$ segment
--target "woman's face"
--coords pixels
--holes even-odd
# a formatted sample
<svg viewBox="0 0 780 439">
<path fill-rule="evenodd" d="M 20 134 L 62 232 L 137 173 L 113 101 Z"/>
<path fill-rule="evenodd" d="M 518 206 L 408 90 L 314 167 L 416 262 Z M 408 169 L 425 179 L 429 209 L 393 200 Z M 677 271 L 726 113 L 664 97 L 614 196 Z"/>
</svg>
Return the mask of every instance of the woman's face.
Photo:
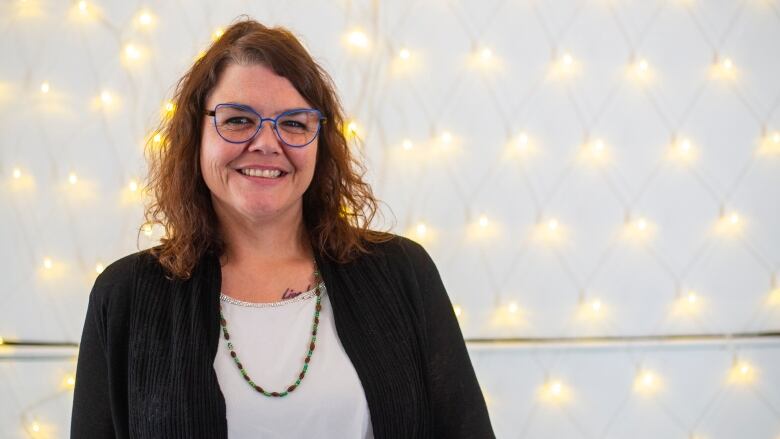
<svg viewBox="0 0 780 439">
<path fill-rule="evenodd" d="M 264 122 L 258 134 L 249 142 L 236 144 L 225 141 L 216 131 L 213 118 L 208 116 L 203 126 L 200 156 L 200 165 L 204 180 L 210 190 L 214 207 L 220 221 L 246 220 L 259 221 L 279 219 L 293 221 L 302 215 L 302 196 L 313 179 L 318 145 L 318 138 L 305 147 L 293 148 L 281 142 L 272 128 L 272 122 Z M 217 104 L 226 103 L 243 104 L 251 107 L 264 118 L 275 117 L 285 110 L 311 107 L 286 78 L 278 76 L 264 65 L 243 65 L 231 64 L 226 67 L 206 102 L 206 110 L 213 110 Z M 278 170 L 282 173 L 277 177 L 258 170 Z"/>
</svg>

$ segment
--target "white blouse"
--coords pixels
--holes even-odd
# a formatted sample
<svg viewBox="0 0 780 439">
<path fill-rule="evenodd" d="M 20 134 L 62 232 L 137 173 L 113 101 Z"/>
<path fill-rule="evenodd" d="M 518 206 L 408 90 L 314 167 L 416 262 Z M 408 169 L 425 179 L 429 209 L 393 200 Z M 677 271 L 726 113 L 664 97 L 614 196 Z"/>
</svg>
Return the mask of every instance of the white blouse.
<svg viewBox="0 0 780 439">
<path fill-rule="evenodd" d="M 315 347 L 305 377 L 294 391 L 283 397 L 267 397 L 254 390 L 242 376 L 228 349 L 222 330 L 214 367 L 226 404 L 228 437 L 232 439 L 290 439 L 311 437 L 373 439 L 373 433 L 366 399 L 359 379 L 337 336 L 330 302 L 324 284 L 320 283 L 322 298 Z M 223 294 L 220 301 L 228 332 L 233 348 L 252 381 L 268 392 L 283 392 L 298 379 L 309 347 L 316 301 L 315 288 L 290 299 L 269 303 L 254 303 L 238 301 Z"/>
</svg>

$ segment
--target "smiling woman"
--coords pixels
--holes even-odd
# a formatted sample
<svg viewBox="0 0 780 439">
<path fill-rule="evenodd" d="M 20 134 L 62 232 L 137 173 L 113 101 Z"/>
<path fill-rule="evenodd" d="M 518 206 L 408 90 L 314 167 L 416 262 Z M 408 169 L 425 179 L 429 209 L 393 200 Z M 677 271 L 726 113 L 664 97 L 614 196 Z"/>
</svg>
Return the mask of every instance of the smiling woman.
<svg viewBox="0 0 780 439">
<path fill-rule="evenodd" d="M 78 359 L 70 437 L 305 438 L 494 438 L 488 413 L 451 304 L 433 260 L 420 245 L 405 238 L 369 228 L 378 208 L 369 185 L 361 179 L 365 168 L 351 155 L 342 130 L 343 116 L 331 80 L 290 32 L 245 19 L 231 26 L 179 82 L 174 102 L 177 112 L 161 126 L 162 147 L 150 148 L 149 186 L 155 200 L 146 208 L 147 221 L 162 225 L 166 233 L 159 246 L 124 257 L 104 269 L 91 291 Z"/>
</svg>

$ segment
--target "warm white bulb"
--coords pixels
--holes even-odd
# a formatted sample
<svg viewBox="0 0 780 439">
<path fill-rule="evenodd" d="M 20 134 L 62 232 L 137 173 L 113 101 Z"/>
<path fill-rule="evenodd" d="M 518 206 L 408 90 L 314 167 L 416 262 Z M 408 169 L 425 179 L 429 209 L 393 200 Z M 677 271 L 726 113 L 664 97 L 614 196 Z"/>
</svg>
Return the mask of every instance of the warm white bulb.
<svg viewBox="0 0 780 439">
<path fill-rule="evenodd" d="M 417 234 L 419 236 L 425 236 L 425 235 L 427 231 L 427 226 L 423 223 L 419 223 L 416 228 Z"/>
<path fill-rule="evenodd" d="M 644 219 L 639 219 L 636 223 L 636 227 L 641 231 L 642 231 L 646 230 L 647 226 L 647 221 Z"/>
<path fill-rule="evenodd" d="M 152 224 L 148 223 L 146 223 L 142 226 L 142 230 L 144 234 L 148 237 L 149 237 L 152 235 L 153 229 Z"/>
<path fill-rule="evenodd" d="M 51 269 L 53 266 L 53 262 L 51 258 L 46 257 L 45 259 L 44 257 L 43 265 L 45 269 Z"/>
<path fill-rule="evenodd" d="M 140 24 L 144 26 L 146 26 L 150 25 L 152 21 L 152 17 L 150 13 L 146 12 L 142 12 L 138 19 Z"/>
<path fill-rule="evenodd" d="M 639 70 L 643 72 L 647 71 L 649 67 L 647 60 L 643 59 L 639 61 L 638 66 Z"/>
<path fill-rule="evenodd" d="M 140 51 L 138 48 L 131 44 L 127 44 L 125 47 L 125 53 L 128 58 L 134 60 L 139 59 L 141 54 L 140 55 Z"/>
<path fill-rule="evenodd" d="M 551 384 L 550 388 L 551 392 L 555 395 L 560 395 L 562 391 L 562 384 L 559 382 L 555 382 Z"/>
<path fill-rule="evenodd" d="M 46 81 L 42 83 L 40 87 L 40 91 L 44 94 L 48 93 L 50 90 L 50 86 L 49 82 Z"/>
<path fill-rule="evenodd" d="M 86 1 L 82 0 L 78 2 L 78 8 L 81 14 L 85 14 L 87 13 L 88 5 Z"/>
<path fill-rule="evenodd" d="M 453 308 L 455 313 L 457 317 L 460 317 L 462 313 L 462 307 L 459 305 L 455 305 Z"/>
<path fill-rule="evenodd" d="M 688 303 L 693 304 L 697 302 L 698 298 L 698 297 L 695 292 L 689 292 L 686 298 L 687 298 Z"/>
<path fill-rule="evenodd" d="M 573 63 L 573 57 L 568 53 L 567 53 L 563 55 L 562 60 L 563 64 L 566 66 L 571 66 Z"/>
<path fill-rule="evenodd" d="M 112 102 L 113 98 L 111 94 L 107 91 L 103 91 L 100 96 L 101 101 L 105 104 L 109 104 Z"/>
<path fill-rule="evenodd" d="M 483 216 L 480 216 L 479 220 L 478 220 L 480 227 L 487 227 L 488 223 L 488 219 L 485 215 L 481 215 Z"/>
<path fill-rule="evenodd" d="M 95 270 L 97 274 L 99 274 L 103 272 L 105 267 L 104 266 L 102 263 L 97 263 L 95 267 Z"/>
<path fill-rule="evenodd" d="M 602 306 L 602 305 L 601 301 L 596 299 L 591 302 L 591 309 L 592 307 L 593 311 L 598 312 L 601 310 Z"/>
<path fill-rule="evenodd" d="M 729 58 L 727 58 L 723 60 L 722 64 L 723 68 L 727 70 L 731 70 L 734 66 L 732 60 Z"/>
<path fill-rule="evenodd" d="M 558 225 L 558 221 L 554 219 L 550 219 L 552 220 L 549 220 L 548 225 L 547 224 L 549 230 L 553 231 L 557 229 L 559 224 Z"/>
<path fill-rule="evenodd" d="M 406 60 L 410 58 L 411 54 L 411 53 L 408 49 L 404 48 L 399 51 L 399 56 L 402 60 Z"/>
<path fill-rule="evenodd" d="M 446 131 L 441 134 L 441 141 L 446 144 L 450 143 L 452 140 L 452 136 L 450 132 Z"/>
<path fill-rule="evenodd" d="M 349 33 L 347 39 L 350 45 L 361 48 L 366 48 L 369 44 L 369 40 L 367 35 L 363 32 L 359 30 L 356 30 Z"/>
<path fill-rule="evenodd" d="M 519 308 L 516 302 L 510 302 L 507 307 L 509 312 L 511 313 L 515 313 L 517 312 Z"/>
<path fill-rule="evenodd" d="M 492 56 L 492 50 L 489 48 L 484 48 L 480 51 L 480 55 L 483 60 L 489 60 Z"/>
<path fill-rule="evenodd" d="M 156 133 L 153 137 L 153 142 L 156 143 L 160 143 L 162 140 L 162 136 L 160 133 Z"/>
<path fill-rule="evenodd" d="M 731 215 L 730 213 L 729 220 L 730 222 L 735 225 L 738 223 L 739 223 L 739 215 L 736 213 L 732 213 Z"/>
<path fill-rule="evenodd" d="M 21 169 L 17 167 L 18 168 L 14 168 L 12 172 L 12 175 L 14 179 L 20 179 L 22 175 L 22 173 Z"/>
<path fill-rule="evenodd" d="M 75 185 L 78 181 L 78 175 L 73 172 L 71 172 L 68 177 L 68 181 L 71 185 Z"/>
<path fill-rule="evenodd" d="M 408 139 L 407 139 L 403 141 L 402 144 L 403 149 L 407 150 L 407 151 L 412 149 L 413 147 L 414 146 L 412 141 Z"/>
<path fill-rule="evenodd" d="M 138 182 L 135 180 L 131 180 L 128 185 L 129 190 L 132 192 L 136 192 L 138 188 Z"/>
<path fill-rule="evenodd" d="M 35 432 L 40 432 L 40 425 L 36 422 L 35 422 L 31 425 L 31 429 Z"/>
<path fill-rule="evenodd" d="M 774 132 L 772 136 L 771 137 L 772 142 L 776 144 L 780 144 L 780 132 Z"/>
<path fill-rule="evenodd" d="M 222 37 L 223 34 L 224 36 L 224 32 L 225 32 L 223 28 L 217 28 L 212 34 L 212 40 L 215 41 Z"/>
</svg>

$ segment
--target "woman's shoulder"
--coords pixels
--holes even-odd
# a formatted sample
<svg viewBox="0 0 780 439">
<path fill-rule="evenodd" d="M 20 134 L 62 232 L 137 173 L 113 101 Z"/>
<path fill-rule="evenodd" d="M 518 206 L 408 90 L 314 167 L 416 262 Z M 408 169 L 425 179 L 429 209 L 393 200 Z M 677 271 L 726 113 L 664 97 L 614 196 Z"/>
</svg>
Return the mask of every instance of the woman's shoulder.
<svg viewBox="0 0 780 439">
<path fill-rule="evenodd" d="M 407 237 L 388 232 L 378 232 L 382 234 L 382 239 L 376 242 L 372 242 L 367 246 L 369 250 L 369 254 L 377 254 L 390 260 L 407 263 L 414 267 L 426 266 L 434 263 L 433 260 L 425 248 L 419 243 Z"/>
</svg>

